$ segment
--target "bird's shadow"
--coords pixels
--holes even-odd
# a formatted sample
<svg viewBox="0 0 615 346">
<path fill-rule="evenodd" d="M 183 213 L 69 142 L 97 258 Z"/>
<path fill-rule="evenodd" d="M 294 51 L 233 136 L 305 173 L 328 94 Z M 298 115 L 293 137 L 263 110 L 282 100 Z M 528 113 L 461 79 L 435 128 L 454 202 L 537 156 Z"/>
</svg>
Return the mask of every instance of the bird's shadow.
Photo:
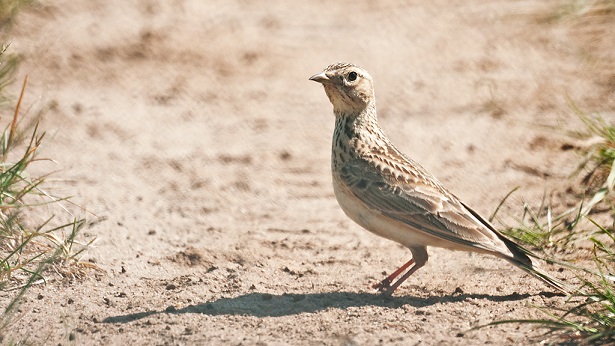
<svg viewBox="0 0 615 346">
<path fill-rule="evenodd" d="M 305 294 L 288 294 L 276 295 L 255 292 L 232 298 L 223 298 L 213 301 L 192 305 L 179 309 L 171 307 L 158 311 L 148 311 L 108 317 L 104 319 L 102 323 L 126 323 L 162 313 L 177 314 L 194 313 L 214 316 L 221 315 L 245 315 L 259 317 L 279 317 L 307 313 L 313 313 L 330 308 L 339 309 L 346 309 L 352 307 L 375 306 L 382 307 L 397 308 L 407 305 L 418 308 L 438 304 L 453 303 L 473 299 L 484 299 L 496 302 L 524 300 L 532 295 L 514 293 L 509 295 L 497 296 L 482 294 L 455 294 L 423 298 L 407 296 L 403 297 L 386 297 L 378 294 L 347 292 L 336 292 Z M 542 295 L 553 295 L 543 291 Z"/>
</svg>

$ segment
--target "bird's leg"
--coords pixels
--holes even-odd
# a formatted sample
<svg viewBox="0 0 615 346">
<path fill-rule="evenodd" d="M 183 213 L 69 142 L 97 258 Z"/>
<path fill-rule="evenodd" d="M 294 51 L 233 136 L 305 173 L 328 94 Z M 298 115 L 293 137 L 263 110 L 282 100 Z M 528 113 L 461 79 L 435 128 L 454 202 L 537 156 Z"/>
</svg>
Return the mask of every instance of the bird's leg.
<svg viewBox="0 0 615 346">
<path fill-rule="evenodd" d="M 373 285 L 372 288 L 376 289 L 381 292 L 389 291 L 388 290 L 392 281 L 414 263 L 414 259 L 411 259 L 406 263 L 390 275 L 378 283 Z M 398 284 L 396 287 L 399 286 Z"/>
<path fill-rule="evenodd" d="M 390 297 L 397 288 L 409 277 L 420 268 L 423 266 L 418 264 L 414 266 L 399 279 L 392 285 L 383 290 L 381 290 L 385 296 Z"/>
</svg>

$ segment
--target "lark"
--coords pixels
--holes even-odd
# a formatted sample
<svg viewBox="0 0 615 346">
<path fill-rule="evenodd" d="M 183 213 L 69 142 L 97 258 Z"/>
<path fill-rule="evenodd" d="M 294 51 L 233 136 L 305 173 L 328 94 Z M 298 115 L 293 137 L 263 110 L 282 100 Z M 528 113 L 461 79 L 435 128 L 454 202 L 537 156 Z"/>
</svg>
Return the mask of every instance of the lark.
<svg viewBox="0 0 615 346">
<path fill-rule="evenodd" d="M 349 218 L 364 228 L 378 235 L 397 242 L 408 248 L 412 255 L 411 260 L 373 287 L 389 296 L 409 277 L 426 264 L 428 259 L 427 246 L 488 254 L 500 257 L 567 294 L 571 291 L 566 285 L 538 268 L 529 257 L 537 257 L 497 231 L 493 225 L 461 201 L 420 165 L 400 152 L 391 142 L 378 125 L 373 80 L 366 70 L 356 65 L 347 63 L 338 63 L 329 66 L 322 72 L 311 77 L 310 80 L 321 83 L 332 105 L 335 118 L 335 127 L 333 135 L 331 163 L 334 193 L 341 208 Z M 404 272 L 396 282 L 392 281 Z"/>
</svg>

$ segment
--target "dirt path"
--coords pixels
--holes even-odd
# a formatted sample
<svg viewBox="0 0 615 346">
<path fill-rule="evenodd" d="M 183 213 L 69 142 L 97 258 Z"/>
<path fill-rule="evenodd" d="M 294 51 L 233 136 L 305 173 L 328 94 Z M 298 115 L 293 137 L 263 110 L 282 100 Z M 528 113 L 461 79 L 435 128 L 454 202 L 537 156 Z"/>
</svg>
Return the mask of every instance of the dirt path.
<svg viewBox="0 0 615 346">
<path fill-rule="evenodd" d="M 57 281 L 31 290 L 22 308 L 22 322 L 14 326 L 12 337 L 38 344 L 234 344 L 241 345 L 326 344 L 338 345 L 411 344 L 527 344 L 543 332 L 513 325 L 468 332 L 468 328 L 500 319 L 537 317 L 541 314 L 532 306 L 562 303 L 543 284 L 496 258 L 432 249 L 429 264 L 400 288 L 393 299 L 382 299 L 369 286 L 409 258 L 409 251 L 360 229 L 344 216 L 332 196 L 328 157 L 334 116 L 322 88 L 307 79 L 332 62 L 347 61 L 365 66 L 374 77 L 382 126 L 399 148 L 420 162 L 468 204 L 487 216 L 513 187 L 523 186 L 510 204 L 520 207 L 520 199 L 534 201 L 569 174 L 577 161 L 573 154 L 560 150 L 564 137 L 541 126 L 568 122 L 567 94 L 582 107 L 614 109 L 615 97 L 576 50 L 563 25 L 542 23 L 539 19 L 557 8 L 554 1 L 534 5 L 512 1 L 365 2 L 363 6 L 351 1 L 293 3 L 281 0 L 264 6 L 248 1 L 133 1 L 60 1 L 20 15 L 11 48 L 27 57 L 19 73 L 30 75 L 29 104 L 53 104 L 42 126 L 52 134 L 46 144 L 45 155 L 58 161 L 73 200 L 102 219 L 85 233 L 99 239 L 86 258 L 106 270 L 73 282 Z"/>
</svg>

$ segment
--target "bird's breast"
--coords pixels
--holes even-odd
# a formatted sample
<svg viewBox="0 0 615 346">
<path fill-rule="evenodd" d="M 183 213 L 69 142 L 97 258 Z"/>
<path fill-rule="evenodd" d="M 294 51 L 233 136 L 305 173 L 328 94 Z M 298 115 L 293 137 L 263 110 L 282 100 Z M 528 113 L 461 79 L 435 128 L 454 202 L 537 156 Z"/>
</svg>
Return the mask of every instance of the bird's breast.
<svg viewBox="0 0 615 346">
<path fill-rule="evenodd" d="M 369 231 L 377 235 L 397 242 L 405 246 L 417 246 L 436 245 L 438 240 L 422 232 L 417 231 L 408 225 L 394 220 L 384 215 L 379 211 L 371 209 L 350 191 L 338 175 L 333 173 L 333 187 L 335 196 L 343 212 L 352 220 L 360 226 Z"/>
</svg>

